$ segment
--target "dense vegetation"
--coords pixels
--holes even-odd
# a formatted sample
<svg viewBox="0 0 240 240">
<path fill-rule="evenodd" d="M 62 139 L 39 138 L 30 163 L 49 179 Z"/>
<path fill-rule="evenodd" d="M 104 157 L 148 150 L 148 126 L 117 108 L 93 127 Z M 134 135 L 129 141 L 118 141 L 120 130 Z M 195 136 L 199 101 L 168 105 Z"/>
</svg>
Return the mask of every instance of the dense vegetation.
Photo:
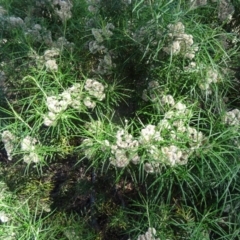
<svg viewBox="0 0 240 240">
<path fill-rule="evenodd" d="M 239 239 L 240 231 L 240 149 L 240 108 L 239 104 L 240 78 L 239 62 L 240 58 L 240 4 L 238 0 L 93 0 L 0 0 L 0 131 L 1 137 L 0 168 L 0 239 L 34 240 L 57 239 L 67 240 L 84 239 L 138 239 L 155 240 L 206 239 Z"/>
</svg>

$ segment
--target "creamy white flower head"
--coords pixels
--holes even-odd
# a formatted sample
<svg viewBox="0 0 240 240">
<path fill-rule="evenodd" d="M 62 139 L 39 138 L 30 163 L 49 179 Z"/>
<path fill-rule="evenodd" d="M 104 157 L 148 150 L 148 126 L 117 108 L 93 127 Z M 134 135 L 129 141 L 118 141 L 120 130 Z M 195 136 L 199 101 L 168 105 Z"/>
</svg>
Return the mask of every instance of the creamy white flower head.
<svg viewBox="0 0 240 240">
<path fill-rule="evenodd" d="M 170 24 L 167 26 L 170 31 L 173 35 L 177 35 L 183 33 L 184 33 L 185 29 L 184 25 L 180 22 L 178 22 L 174 24 Z"/>
<path fill-rule="evenodd" d="M 108 50 L 104 45 L 100 45 L 97 41 L 90 41 L 88 45 L 89 47 L 89 51 L 94 54 L 98 52 L 100 52 L 98 53 L 102 52 L 106 53 Z"/>
<path fill-rule="evenodd" d="M 44 59 L 46 60 L 50 60 L 55 57 L 58 56 L 59 56 L 60 52 L 60 50 L 56 48 L 54 49 L 50 49 L 45 51 L 43 57 L 44 55 Z"/>
<path fill-rule="evenodd" d="M 145 234 L 138 236 L 138 239 L 136 240 L 160 240 L 159 238 L 155 238 L 156 232 L 155 228 L 150 228 L 152 227 L 148 228 L 148 230 Z"/>
<path fill-rule="evenodd" d="M 153 162 L 149 163 L 148 162 L 144 164 L 144 170 L 148 173 L 156 173 L 160 172 L 160 164 L 156 162 L 151 161 Z"/>
<path fill-rule="evenodd" d="M 110 142 L 107 140 L 105 140 L 103 141 L 105 146 L 108 147 L 110 147 Z"/>
<path fill-rule="evenodd" d="M 213 83 L 217 83 L 218 81 L 218 72 L 214 69 L 209 69 L 207 72 L 207 77 L 206 82 L 209 84 L 213 82 Z"/>
<path fill-rule="evenodd" d="M 191 8 L 195 8 L 206 5 L 207 4 L 207 0 L 192 0 L 190 1 L 191 3 Z"/>
<path fill-rule="evenodd" d="M 206 91 L 210 90 L 210 84 L 206 82 L 201 83 L 199 84 L 199 88 L 204 91 Z"/>
<path fill-rule="evenodd" d="M 110 158 L 110 163 L 117 167 L 121 168 L 125 167 L 129 164 L 129 160 L 127 156 L 126 157 L 126 153 L 125 151 L 120 149 L 116 149 L 115 153 L 113 154 L 115 154 L 115 158 L 110 157 L 112 158 Z"/>
<path fill-rule="evenodd" d="M 58 116 L 57 114 L 52 112 L 48 112 L 48 113 L 44 115 L 44 119 L 43 124 L 46 126 L 54 126 L 56 124 L 56 120 Z"/>
<path fill-rule="evenodd" d="M 27 136 L 22 140 L 21 145 L 21 149 L 22 151 L 26 151 L 29 152 L 34 150 L 35 148 L 35 146 L 34 146 L 37 142 L 37 140 L 36 139 L 29 136 Z"/>
<path fill-rule="evenodd" d="M 168 35 L 170 40 L 169 41 L 168 46 L 163 48 L 164 51 L 169 54 L 176 55 L 180 53 L 182 55 L 187 58 L 191 60 L 192 59 L 195 57 L 195 53 L 198 49 L 197 47 L 193 45 L 194 41 L 193 40 L 193 36 L 190 34 L 188 34 L 184 33 L 185 29 L 184 25 L 180 22 L 179 22 L 175 24 L 170 24 L 168 25 L 169 31 Z"/>
<path fill-rule="evenodd" d="M 59 93 L 59 96 L 62 100 L 63 101 L 68 105 L 69 104 L 72 102 L 72 97 L 70 92 L 68 88 L 67 90 L 63 91 L 60 95 Z"/>
<path fill-rule="evenodd" d="M 8 159 L 11 160 L 12 160 L 12 153 L 14 149 L 14 144 L 16 140 L 15 134 L 14 136 L 10 131 L 7 130 L 2 133 L 2 141 L 4 144 L 5 149 L 7 153 Z"/>
<path fill-rule="evenodd" d="M 140 163 L 141 159 L 139 155 L 135 154 L 135 155 L 131 157 L 131 162 L 136 165 Z"/>
<path fill-rule="evenodd" d="M 95 97 L 100 101 L 102 101 L 105 97 L 104 88 L 103 84 L 95 80 L 89 79 L 87 79 L 85 83 L 85 87 L 84 85 L 85 90 L 87 90 L 89 94 Z"/>
<path fill-rule="evenodd" d="M 107 23 L 107 25 L 102 29 L 102 33 L 104 36 L 104 37 L 108 38 L 112 36 L 113 35 L 112 31 L 109 30 L 112 29 L 113 30 L 115 28 L 113 24 L 111 23 Z"/>
<path fill-rule="evenodd" d="M 91 98 L 87 96 L 87 98 L 86 96 L 83 100 L 84 105 L 88 108 L 92 109 L 95 108 L 96 104 Z"/>
<path fill-rule="evenodd" d="M 184 57 L 185 57 L 191 60 L 195 57 L 195 53 L 188 52 L 186 53 L 185 53 Z"/>
<path fill-rule="evenodd" d="M 24 32 L 25 36 L 30 37 L 28 36 L 32 37 L 33 40 L 37 42 L 41 42 L 43 40 L 42 36 L 40 32 L 41 29 L 37 29 L 36 27 L 36 30 L 33 26 L 33 29 L 27 29 L 25 33 Z"/>
<path fill-rule="evenodd" d="M 46 100 L 46 104 L 48 108 L 49 111 L 55 113 L 59 113 L 64 110 L 66 110 L 67 106 L 67 102 L 65 101 L 59 101 L 57 96 L 48 96 Z"/>
<path fill-rule="evenodd" d="M 107 75 L 112 73 L 113 68 L 117 65 L 112 62 L 112 58 L 111 56 L 107 51 L 106 54 L 103 59 L 99 59 L 99 63 L 97 69 L 92 71 L 96 72 L 94 73 L 103 74 L 107 74 Z"/>
<path fill-rule="evenodd" d="M 85 1 L 89 4 L 88 9 L 88 11 L 95 14 L 98 12 L 100 5 L 100 0 L 87 0 Z"/>
<path fill-rule="evenodd" d="M 37 163 L 41 160 L 40 159 L 37 153 L 33 152 L 28 153 L 30 154 L 25 154 L 23 157 L 23 161 L 28 164 L 33 163 Z"/>
<path fill-rule="evenodd" d="M 196 62 L 191 61 L 189 64 L 188 66 L 184 67 L 184 70 L 187 72 L 196 72 L 197 71 L 197 67 Z M 189 58 L 191 60 L 192 58 L 185 55 L 185 57 Z M 192 56 L 195 57 L 195 54 Z"/>
<path fill-rule="evenodd" d="M 154 125 L 148 124 L 146 127 L 141 130 L 140 142 L 142 143 L 146 143 L 153 139 L 156 132 L 155 130 L 156 126 Z"/>
<path fill-rule="evenodd" d="M 52 44 L 54 48 L 54 49 L 58 49 L 60 53 L 60 50 L 61 52 L 64 46 L 66 48 L 72 50 L 74 46 L 74 43 L 67 41 L 68 40 L 64 37 L 59 37 L 56 42 L 53 42 Z"/>
<path fill-rule="evenodd" d="M 177 120 L 173 122 L 173 126 L 177 128 L 178 132 L 182 132 L 182 133 L 186 131 L 187 129 L 185 126 L 184 121 L 182 120 Z"/>
<path fill-rule="evenodd" d="M 62 22 L 66 22 L 66 20 L 70 19 L 72 16 L 71 9 L 73 5 L 72 4 L 69 0 L 53 0 L 52 2 L 53 6 L 56 6 L 54 10 L 55 10 L 55 12 L 60 18 Z"/>
<path fill-rule="evenodd" d="M 174 115 L 176 115 L 174 111 L 169 111 L 165 113 L 164 116 L 165 119 L 169 119 L 173 118 Z"/>
<path fill-rule="evenodd" d="M 81 99 L 72 99 L 72 101 L 70 105 L 71 107 L 75 109 L 80 111 L 83 107 L 82 108 L 82 104 Z"/>
<path fill-rule="evenodd" d="M 16 17 L 12 16 L 7 19 L 8 23 L 12 26 L 10 27 L 24 27 L 25 25 L 24 21 L 19 17 Z"/>
<path fill-rule="evenodd" d="M 76 94 L 77 95 L 81 93 L 82 89 L 82 87 L 80 83 L 74 83 L 69 89 L 68 87 L 68 92 L 69 90 L 70 94 Z"/>
<path fill-rule="evenodd" d="M 160 130 L 161 131 L 165 129 L 169 130 L 170 128 L 171 130 L 171 126 L 168 120 L 167 119 L 163 119 L 159 121 L 161 122 L 158 123 L 158 127 Z"/>
<path fill-rule="evenodd" d="M 233 14 L 235 10 L 234 6 L 233 5 L 230 0 L 222 0 L 219 2 L 218 13 L 218 18 L 222 21 L 229 20 L 227 21 L 231 20 Z"/>
<path fill-rule="evenodd" d="M 3 223 L 5 223 L 9 221 L 9 218 L 5 212 L 1 211 L 0 214 L 0 221 Z"/>
<path fill-rule="evenodd" d="M 187 109 L 186 105 L 180 102 L 179 102 L 173 107 L 180 112 L 185 112 L 186 108 Z"/>
<path fill-rule="evenodd" d="M 161 152 L 157 146 L 155 145 L 150 145 L 148 149 L 147 150 L 148 153 L 150 158 L 155 160 L 158 161 L 159 161 L 160 158 L 161 160 Z"/>
<path fill-rule="evenodd" d="M 45 63 L 45 65 L 48 71 L 49 70 L 55 72 L 59 71 L 58 70 L 58 66 L 55 59 L 51 59 L 53 60 L 47 60 Z"/>
<path fill-rule="evenodd" d="M 190 140 L 189 144 L 192 148 L 190 149 L 194 150 L 200 147 L 204 138 L 204 136 L 202 132 L 196 130 L 195 128 L 188 126 L 187 129 L 188 136 Z"/>
<path fill-rule="evenodd" d="M 234 109 L 232 110 L 227 112 L 224 117 L 224 123 L 230 125 L 234 126 L 235 125 L 239 125 L 240 123 L 240 111 L 238 109 Z"/>
<path fill-rule="evenodd" d="M 161 150 L 164 156 L 166 163 L 167 164 L 171 165 L 172 166 L 173 166 L 180 161 L 180 159 L 182 156 L 182 151 L 176 146 L 172 145 L 168 147 L 162 147 Z"/>
<path fill-rule="evenodd" d="M 180 41 L 173 41 L 168 47 L 164 48 L 164 50 L 166 53 L 175 55 L 179 53 L 181 49 L 181 46 Z"/>
<path fill-rule="evenodd" d="M 147 163 L 145 163 L 144 166 L 144 170 L 148 173 L 154 173 L 154 169 L 152 165 L 153 164 Z"/>
<path fill-rule="evenodd" d="M 162 105 L 163 104 L 167 104 L 171 106 L 173 106 L 175 103 L 174 99 L 172 95 L 164 95 L 161 100 Z"/>
<path fill-rule="evenodd" d="M 160 86 L 158 82 L 156 81 L 150 81 L 148 84 L 148 88 L 150 89 L 155 88 L 159 88 Z"/>
<path fill-rule="evenodd" d="M 193 43 L 193 36 L 190 34 L 182 33 L 184 34 L 180 34 L 176 36 L 179 41 L 181 42 L 181 46 L 184 48 L 189 47 L 192 45 L 193 45 L 194 41 Z"/>
<path fill-rule="evenodd" d="M 100 29 L 93 28 L 92 31 L 93 36 L 94 36 L 96 41 L 99 43 L 103 42 L 104 40 L 101 34 L 102 34 L 102 30 Z"/>
<path fill-rule="evenodd" d="M 127 132 L 126 130 L 122 129 L 121 129 L 117 131 L 116 138 L 116 143 L 119 148 L 121 148 L 132 151 L 136 151 L 138 147 L 139 144 L 137 140 L 134 140 L 132 135 Z"/>
<path fill-rule="evenodd" d="M 188 159 L 191 153 L 191 151 L 187 150 L 189 151 L 182 151 L 182 155 L 177 163 L 177 164 L 182 165 L 186 165 L 188 163 Z"/>
</svg>

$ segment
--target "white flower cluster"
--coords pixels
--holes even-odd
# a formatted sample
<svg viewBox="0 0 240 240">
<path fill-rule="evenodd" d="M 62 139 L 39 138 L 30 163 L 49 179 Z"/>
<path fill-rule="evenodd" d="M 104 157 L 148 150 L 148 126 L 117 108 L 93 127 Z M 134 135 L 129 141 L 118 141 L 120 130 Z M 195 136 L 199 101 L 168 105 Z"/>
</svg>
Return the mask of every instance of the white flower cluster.
<svg viewBox="0 0 240 240">
<path fill-rule="evenodd" d="M 23 155 L 24 162 L 28 163 L 28 164 L 32 162 L 36 163 L 40 161 L 40 159 L 35 149 L 35 145 L 37 142 L 37 140 L 36 139 L 29 136 L 26 136 L 21 142 L 21 150 L 24 151 L 24 157 Z M 12 154 L 16 144 L 17 138 L 11 132 L 7 130 L 2 133 L 2 140 L 4 144 L 4 146 L 8 156 L 8 160 L 12 160 Z"/>
<path fill-rule="evenodd" d="M 161 165 L 163 164 L 171 166 L 184 165 L 188 163 L 188 159 L 193 152 L 195 150 L 201 146 L 203 138 L 203 134 L 195 129 L 190 127 L 183 127 L 187 130 L 184 131 L 186 140 L 181 143 L 182 146 L 180 147 L 173 145 L 163 146 L 165 145 L 164 141 L 156 142 L 152 142 L 150 141 L 141 147 L 146 149 L 146 158 L 151 160 L 145 163 L 144 166 L 145 171 L 149 173 L 159 172 Z M 170 140 L 171 136 L 173 141 L 177 134 L 177 129 L 172 128 L 168 130 L 168 134 L 164 134 L 164 138 Z M 178 138 L 179 141 L 182 140 L 180 136 Z M 163 144 L 162 148 L 159 144 Z M 190 147 L 187 146 L 189 143 Z M 162 125 L 160 121 L 160 125 Z"/>
<path fill-rule="evenodd" d="M 155 125 L 152 125 L 150 124 L 148 125 L 144 128 L 141 130 L 140 135 L 139 142 L 143 145 L 153 141 L 162 141 L 163 139 L 160 135 L 160 131 L 157 130 Z"/>
<path fill-rule="evenodd" d="M 12 155 L 15 145 L 16 141 L 16 137 L 9 131 L 7 130 L 2 133 L 2 141 L 4 144 L 5 149 L 8 157 L 8 160 L 12 160 Z"/>
<path fill-rule="evenodd" d="M 53 8 L 56 15 L 58 15 L 62 22 L 65 22 L 72 17 L 71 8 L 72 10 L 73 5 L 71 1 L 69 0 L 36 0 L 36 6 L 39 7 L 47 7 L 49 3 Z"/>
<path fill-rule="evenodd" d="M 167 26 L 169 30 L 168 36 L 169 38 L 169 42 L 168 46 L 163 49 L 166 53 L 174 55 L 180 54 L 187 58 L 191 60 L 195 57 L 195 52 L 199 51 L 198 50 L 198 47 L 193 45 L 193 36 L 189 34 L 184 33 L 185 31 L 185 26 L 180 22 L 175 23 L 177 24 L 170 24 Z"/>
<path fill-rule="evenodd" d="M 115 166 L 121 168 L 126 167 L 129 163 L 131 161 L 135 164 L 139 163 L 140 159 L 137 153 L 138 147 L 139 144 L 137 140 L 134 139 L 132 135 L 127 132 L 126 129 L 121 129 L 117 131 L 116 136 L 116 140 L 115 144 L 110 145 L 110 142 L 108 145 L 110 146 L 113 157 L 110 157 L 110 162 Z"/>
<path fill-rule="evenodd" d="M 95 39 L 98 43 L 100 43 L 104 41 L 104 38 L 108 39 L 109 38 L 113 35 L 113 32 L 110 30 L 113 30 L 115 28 L 113 24 L 111 23 L 107 23 L 107 25 L 102 29 L 98 29 L 94 28 L 92 29 L 92 33 Z"/>
<path fill-rule="evenodd" d="M 150 81 L 148 84 L 148 88 L 143 91 L 142 98 L 144 101 L 148 101 L 151 100 L 149 101 L 155 102 L 159 100 L 159 97 L 162 93 L 160 89 L 160 86 L 158 82 L 156 81 Z"/>
<path fill-rule="evenodd" d="M 102 0 L 86 0 L 87 4 L 88 4 L 88 8 L 89 12 L 90 12 L 94 14 L 96 14 L 98 12 L 100 5 L 100 1 Z"/>
<path fill-rule="evenodd" d="M 190 8 L 192 9 L 203 6 L 207 4 L 207 0 L 190 0 L 190 4 L 191 4 Z"/>
<path fill-rule="evenodd" d="M 90 52 L 94 54 L 98 52 L 99 53 L 107 53 L 108 51 L 108 50 L 102 43 L 104 40 L 110 38 L 113 34 L 112 30 L 115 28 L 113 24 L 111 23 L 107 23 L 105 27 L 103 27 L 103 29 L 92 28 L 92 35 L 94 36 L 95 40 L 89 42 L 89 48 Z"/>
<path fill-rule="evenodd" d="M 90 41 L 88 45 L 90 52 L 94 54 L 98 52 L 99 53 L 107 53 L 108 50 L 104 45 L 100 44 L 96 41 Z"/>
<path fill-rule="evenodd" d="M 89 79 L 87 79 L 84 88 L 80 83 L 76 83 L 58 95 L 52 96 L 47 97 L 46 102 L 49 111 L 48 113 L 44 115 L 44 125 L 47 126 L 54 126 L 56 123 L 56 121 L 59 116 L 59 114 L 66 110 L 69 106 L 79 111 L 83 108 L 82 102 L 87 108 L 94 108 L 96 105 L 96 101 L 95 103 L 94 98 L 98 100 L 98 101 L 102 101 L 105 97 L 104 88 L 103 84 L 95 80 Z M 86 91 L 85 95 L 84 93 L 83 95 L 83 87 Z"/>
<path fill-rule="evenodd" d="M 199 88 L 204 91 L 208 94 L 211 94 L 212 93 L 211 86 L 212 83 L 217 83 L 219 81 L 220 77 L 218 71 L 212 68 L 209 68 L 207 69 L 206 78 L 198 84 Z"/>
<path fill-rule="evenodd" d="M 52 47 L 56 49 L 59 49 L 61 52 L 63 49 L 64 48 L 71 50 L 73 49 L 74 45 L 75 44 L 70 42 L 64 37 L 59 37 L 57 40 L 52 42 Z"/>
<path fill-rule="evenodd" d="M 16 28 L 20 27 L 23 28 L 25 27 L 25 23 L 24 22 L 20 17 L 11 16 L 7 18 L 5 18 L 6 22 L 10 25 L 8 26 L 12 28 Z"/>
<path fill-rule="evenodd" d="M 46 69 L 51 71 L 56 72 L 58 71 L 58 66 L 55 59 L 54 58 L 54 57 L 59 56 L 59 49 L 50 49 L 45 51 L 43 56 L 39 58 L 41 59 L 39 60 L 44 60 L 45 62 Z"/>
<path fill-rule="evenodd" d="M 95 73 L 103 75 L 104 74 L 108 75 L 111 74 L 113 69 L 116 65 L 117 64 L 113 64 L 111 55 L 108 52 L 104 57 L 103 59 L 99 59 L 99 63 L 97 69 L 93 70 L 94 73 L 95 71 Z"/>
<path fill-rule="evenodd" d="M 45 66 L 47 70 L 55 72 L 58 71 L 58 66 L 56 60 L 54 58 L 60 55 L 60 50 L 56 48 L 52 48 L 54 49 L 45 50 L 44 54 L 41 56 L 40 56 L 34 51 L 33 50 L 30 54 L 29 52 L 29 57 L 35 59 L 37 64 L 38 68 L 43 68 L 41 67 Z"/>
<path fill-rule="evenodd" d="M 94 54 L 96 53 L 105 54 L 103 58 L 99 59 L 99 63 L 96 70 L 95 68 L 93 71 L 94 73 L 101 74 L 101 75 L 106 74 L 108 75 L 112 73 L 112 69 L 116 66 L 112 61 L 112 53 L 102 44 L 106 38 L 107 39 L 110 38 L 113 34 L 112 30 L 115 28 L 113 24 L 111 23 L 107 23 L 105 27 L 103 27 L 103 29 L 92 28 L 92 35 L 94 36 L 95 40 L 91 41 L 88 43 L 89 51 Z"/>
<path fill-rule="evenodd" d="M 232 18 L 233 14 L 235 10 L 233 5 L 232 4 L 230 0 L 220 0 L 218 8 L 218 18 L 222 21 L 226 21 L 226 20 L 230 21 Z"/>
<path fill-rule="evenodd" d="M 106 140 L 102 141 L 102 151 L 106 152 L 107 148 L 111 151 L 110 163 L 117 167 L 122 168 L 127 166 L 131 162 L 138 165 L 140 162 L 144 162 L 144 168 L 147 173 L 158 173 L 163 165 L 167 165 L 172 167 L 187 164 L 190 156 L 200 147 L 201 147 L 204 139 L 203 133 L 194 128 L 189 125 L 189 120 L 191 116 L 191 112 L 186 105 L 180 102 L 175 103 L 175 101 L 171 95 L 164 95 L 161 100 L 163 103 L 171 107 L 171 110 L 165 112 L 164 117 L 157 125 L 149 124 L 143 127 L 140 131 L 138 137 L 133 137 L 133 135 L 128 133 L 127 127 L 118 130 L 113 141 Z M 89 158 L 95 157 L 92 150 L 94 143 L 94 139 L 88 138 L 84 140 L 85 155 Z M 87 128 L 91 135 L 96 136 L 103 131 L 104 127 L 103 125 L 99 123 L 93 127 L 88 126 Z M 139 151 L 142 151 L 142 157 L 139 156 Z M 177 145 L 173 144 L 169 144 L 169 142 L 174 143 L 172 142 L 178 143 Z"/>
<path fill-rule="evenodd" d="M 24 151 L 24 156 L 23 158 L 25 163 L 29 164 L 33 162 L 36 163 L 37 163 L 41 160 L 36 152 L 35 145 L 37 142 L 37 140 L 36 139 L 29 136 L 27 136 L 22 140 L 21 145 L 21 150 Z"/>
<path fill-rule="evenodd" d="M 70 0 L 51 0 L 50 2 L 53 6 L 56 14 L 58 15 L 62 22 L 65 22 L 72 17 L 71 9 L 73 6 L 73 5 Z"/>
<path fill-rule="evenodd" d="M 155 238 L 156 232 L 155 228 L 149 227 L 147 232 L 144 234 L 138 236 L 137 240 L 160 240 L 160 238 Z"/>
<path fill-rule="evenodd" d="M 40 42 L 44 41 L 46 45 L 51 46 L 51 49 L 49 49 L 45 50 L 42 56 L 38 55 L 35 51 L 33 51 L 28 54 L 30 58 L 34 59 L 36 62 L 38 68 L 43 68 L 41 67 L 45 66 L 47 70 L 55 72 L 59 71 L 58 70 L 58 66 L 55 58 L 58 57 L 63 50 L 63 48 L 66 48 L 71 50 L 74 46 L 74 44 L 69 42 L 63 37 L 58 38 L 56 41 L 52 41 L 51 34 L 48 30 L 47 34 L 43 35 L 35 29 L 39 29 L 42 27 L 38 24 L 36 24 L 35 26 L 34 24 L 35 30 L 27 30 L 26 34 L 28 35 L 31 34 L 34 38 L 34 40 Z"/>
<path fill-rule="evenodd" d="M 232 110 L 227 112 L 224 117 L 224 123 L 232 126 L 236 125 L 240 125 L 240 110 L 238 109 L 234 109 Z"/>
<path fill-rule="evenodd" d="M 25 34 L 26 37 L 31 37 L 32 40 L 36 42 L 42 43 L 43 41 L 47 46 L 51 46 L 52 42 L 52 38 L 50 30 L 49 32 L 45 27 L 43 27 L 39 24 L 34 24 L 34 25 L 26 29 L 24 34 Z M 27 19 L 26 20 L 27 22 Z"/>
<path fill-rule="evenodd" d="M 165 111 L 163 119 L 159 121 L 157 125 L 149 124 L 140 129 L 138 137 L 133 137 L 133 135 L 128 133 L 127 127 L 121 128 L 117 131 L 113 141 L 106 139 L 102 142 L 101 151 L 106 152 L 108 148 L 111 152 L 110 163 L 117 167 L 122 168 L 127 166 L 131 162 L 138 165 L 140 162 L 144 162 L 144 168 L 147 173 L 155 173 L 160 171 L 163 165 L 167 165 L 172 167 L 187 164 L 189 158 L 197 149 L 201 147 L 204 139 L 203 133 L 194 128 L 189 125 L 189 120 L 192 115 L 191 111 L 184 103 L 180 102 L 175 103 L 173 96 L 169 95 L 163 95 L 160 99 L 162 105 L 167 105 L 168 111 Z M 91 158 L 95 156 L 91 150 L 94 145 L 94 138 L 88 138 L 84 140 L 85 157 Z M 99 132 L 104 132 L 104 125 L 100 124 L 89 124 L 95 127 L 86 127 L 92 136 L 98 136 Z M 141 156 L 140 158 L 139 151 L 141 151 Z"/>
<path fill-rule="evenodd" d="M 173 96 L 169 95 L 163 95 L 159 100 L 162 105 L 167 105 L 168 109 L 170 107 L 172 108 L 164 113 L 164 118 L 156 125 L 149 124 L 142 129 L 140 133 L 139 140 L 139 144 L 144 150 L 145 148 L 146 158 L 152 161 L 145 163 L 144 167 L 145 171 L 149 173 L 158 172 L 161 164 L 163 163 L 171 166 L 187 164 L 189 156 L 197 149 L 201 146 L 204 137 L 202 132 L 198 131 L 194 128 L 189 126 L 188 120 L 191 116 L 191 112 L 186 105 L 180 102 L 175 103 Z M 168 139 L 168 141 L 181 142 L 180 146 L 170 145 L 166 146 L 165 139 Z"/>
<path fill-rule="evenodd" d="M 84 88 L 89 94 L 90 95 L 94 97 L 100 101 L 102 101 L 105 97 L 104 88 L 103 84 L 95 80 L 89 79 L 87 79 L 85 84 Z"/>
<path fill-rule="evenodd" d="M 0 221 L 1 223 L 5 223 L 9 221 L 9 217 L 8 216 L 5 212 L 1 211 L 0 214 Z"/>
<path fill-rule="evenodd" d="M 44 27 L 39 24 L 32 24 L 31 18 L 27 17 L 24 19 L 25 25 L 24 32 L 25 36 L 31 38 L 31 42 L 32 41 L 40 43 L 45 43 L 46 45 L 47 46 L 51 48 L 58 49 L 61 51 L 63 50 L 63 47 L 71 50 L 73 48 L 74 44 L 67 41 L 65 37 L 60 37 L 55 41 L 53 41 L 52 37 L 52 33 Z"/>
<path fill-rule="evenodd" d="M 56 124 L 56 121 L 60 113 L 66 110 L 69 105 L 74 108 L 78 110 L 81 109 L 82 92 L 82 88 L 81 84 L 77 83 L 75 83 L 75 84 L 60 94 L 55 96 L 51 96 L 47 97 L 46 102 L 49 111 L 48 113 L 44 115 L 44 125 L 47 126 L 52 126 Z"/>
<path fill-rule="evenodd" d="M 110 163 L 115 166 L 121 168 L 125 167 L 131 162 L 135 164 L 139 164 L 140 158 L 137 152 L 139 143 L 132 135 L 128 133 L 127 126 L 124 128 L 120 128 L 118 129 L 114 138 L 110 141 L 106 139 L 101 141 L 101 145 L 100 149 L 102 152 L 110 154 L 111 156 L 109 159 Z M 100 121 L 92 121 L 85 126 L 90 136 L 94 136 L 94 138 L 90 137 L 83 140 L 82 147 L 84 154 L 87 158 L 92 159 L 96 158 L 96 151 L 94 145 L 95 139 L 97 136 L 101 136 L 102 140 L 106 134 L 106 127 L 104 123 Z M 99 141 L 98 144 L 99 146 Z"/>
<path fill-rule="evenodd" d="M 235 9 L 231 1 L 229 0 L 213 0 L 209 1 L 205 0 L 190 0 L 190 9 L 193 9 L 207 5 L 208 2 L 218 2 L 218 18 L 222 21 L 231 20 L 234 13 Z"/>
</svg>

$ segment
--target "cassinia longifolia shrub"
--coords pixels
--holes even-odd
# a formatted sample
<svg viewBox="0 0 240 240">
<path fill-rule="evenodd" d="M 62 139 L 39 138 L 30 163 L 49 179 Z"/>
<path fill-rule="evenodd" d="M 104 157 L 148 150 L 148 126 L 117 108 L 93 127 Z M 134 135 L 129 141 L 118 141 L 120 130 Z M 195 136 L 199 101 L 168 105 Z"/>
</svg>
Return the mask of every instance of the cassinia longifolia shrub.
<svg viewBox="0 0 240 240">
<path fill-rule="evenodd" d="M 64 164 L 64 160 L 71 159 L 77 167 L 84 169 L 87 181 L 94 186 L 78 199 L 90 199 L 88 221 L 98 221 L 105 226 L 101 233 L 115 230 L 116 225 L 123 230 L 127 229 L 137 239 L 199 239 L 203 236 L 219 237 L 208 229 L 224 228 L 235 217 L 234 213 L 225 221 L 224 214 L 226 210 L 212 209 L 213 203 L 218 207 L 227 203 L 232 190 L 236 196 L 239 191 L 234 186 L 239 184 L 239 177 L 237 171 L 239 164 L 239 128 L 240 124 L 239 95 L 239 80 L 234 69 L 239 61 L 239 45 L 240 37 L 237 28 L 228 29 L 236 19 L 238 5 L 236 1 L 224 0 L 187 0 L 183 1 L 149 0 L 43 0 L 30 1 L 32 6 L 22 6 L 14 0 L 0 7 L 0 49 L 3 53 L 0 60 L 0 108 L 1 120 L 0 129 L 3 152 L 12 165 L 26 166 L 27 172 L 43 172 L 49 167 Z M 95 191 L 95 173 L 106 178 L 109 185 L 114 185 L 114 199 L 110 190 L 97 195 L 98 189 Z M 118 208 L 126 214 L 130 225 L 126 226 L 115 219 L 122 214 L 108 213 L 108 209 L 95 202 L 95 192 L 98 200 L 110 199 L 108 203 L 112 212 Z M 0 224 L 10 223 L 10 215 L 1 209 L 0 214 Z M 125 199 L 125 184 L 129 183 L 128 188 L 130 195 Z M 83 181 L 83 178 L 73 177 L 74 181 Z M 229 227 L 224 233 L 233 232 L 233 228 Z M 98 218 L 96 212 L 106 211 Z M 140 229 L 149 229 L 142 235 Z M 133 209 L 126 210 L 133 203 Z M 53 175 L 48 179 L 56 179 Z"/>
</svg>

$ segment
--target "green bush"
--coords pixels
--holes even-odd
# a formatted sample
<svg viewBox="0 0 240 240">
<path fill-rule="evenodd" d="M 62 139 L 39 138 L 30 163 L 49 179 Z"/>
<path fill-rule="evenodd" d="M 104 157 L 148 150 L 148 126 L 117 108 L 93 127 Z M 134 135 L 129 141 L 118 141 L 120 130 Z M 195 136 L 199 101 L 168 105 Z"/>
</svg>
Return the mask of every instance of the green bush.
<svg viewBox="0 0 240 240">
<path fill-rule="evenodd" d="M 239 128 L 240 124 L 238 64 L 239 58 L 239 28 L 237 20 L 240 6 L 238 1 L 223 0 L 219 1 L 115 0 L 59 0 L 13 1 L 0 0 L 1 32 L 0 97 L 1 156 L 3 160 L 0 167 L 2 187 L 2 193 L 7 192 L 7 197 L 0 198 L 0 218 L 1 224 L 0 237 L 7 239 L 192 239 L 238 239 L 239 231 L 239 160 Z"/>
</svg>

